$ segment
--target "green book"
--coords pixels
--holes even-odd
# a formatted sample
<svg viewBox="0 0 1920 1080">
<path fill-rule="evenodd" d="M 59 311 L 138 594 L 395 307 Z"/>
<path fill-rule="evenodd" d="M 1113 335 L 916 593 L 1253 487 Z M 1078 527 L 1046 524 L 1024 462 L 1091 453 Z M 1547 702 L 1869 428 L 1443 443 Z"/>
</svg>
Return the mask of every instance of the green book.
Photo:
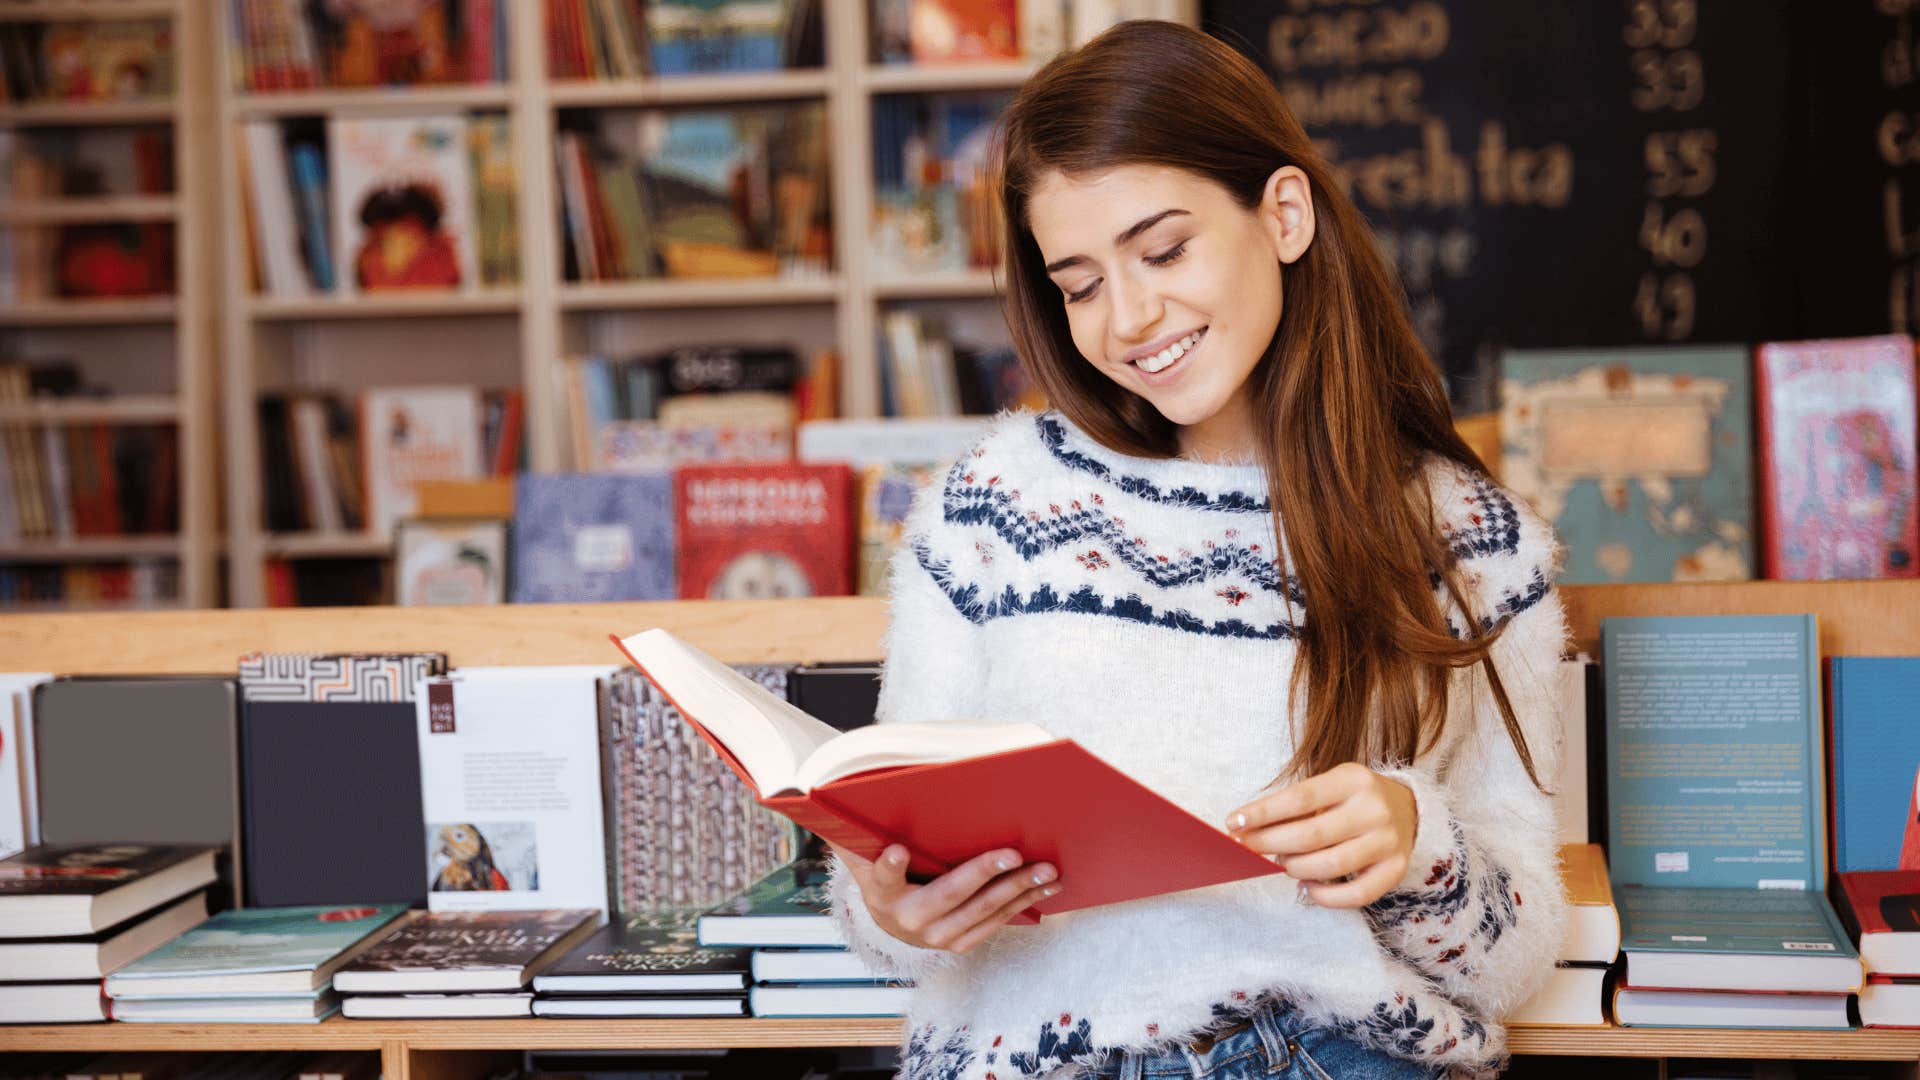
<svg viewBox="0 0 1920 1080">
<path fill-rule="evenodd" d="M 825 864 L 818 860 L 801 859 L 777 869 L 739 895 L 712 908 L 697 919 L 698 943 L 704 946 L 785 947 L 843 947 L 848 944 L 830 913 Z"/>
<path fill-rule="evenodd" d="M 380 939 L 406 907 L 398 904 L 343 907 L 335 905 L 231 910 L 220 914 L 108 977 L 105 990 L 114 999 L 201 998 L 248 996 L 311 996 L 330 985 L 333 972 Z"/>
</svg>

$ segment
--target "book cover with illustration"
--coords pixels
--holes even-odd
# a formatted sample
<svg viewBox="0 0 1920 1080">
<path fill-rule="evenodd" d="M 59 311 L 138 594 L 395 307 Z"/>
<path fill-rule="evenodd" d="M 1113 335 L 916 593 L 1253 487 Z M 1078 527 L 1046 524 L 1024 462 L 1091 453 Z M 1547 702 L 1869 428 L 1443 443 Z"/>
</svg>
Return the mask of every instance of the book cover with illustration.
<svg viewBox="0 0 1920 1080">
<path fill-rule="evenodd" d="M 178 993 L 177 984 L 181 979 L 289 972 L 317 974 L 336 958 L 380 931 L 407 910 L 403 904 L 349 907 L 323 906 L 241 909 L 225 911 L 109 976 L 105 989 L 113 997 Z M 324 980 L 318 980 L 312 989 L 324 987 Z"/>
<path fill-rule="evenodd" d="M 1017 59 L 1021 56 L 1019 26 L 1022 5 L 1013 0 L 912 0 L 909 17 L 911 59 L 917 63 L 928 63 Z"/>
<path fill-rule="evenodd" d="M 674 499 L 680 557 L 678 594 L 681 599 L 766 599 L 785 597 L 850 595 L 853 591 L 854 519 L 851 470 L 842 463 L 767 463 L 683 466 L 674 472 Z"/>
<path fill-rule="evenodd" d="M 1759 482 L 1765 577 L 1792 580 L 1899 578 L 1920 575 L 1920 514 L 1916 510 L 1916 376 L 1913 338 L 1894 335 L 1870 338 L 1762 344 L 1756 358 Z"/>
<path fill-rule="evenodd" d="M 807 7 L 792 0 L 654 0 L 646 5 L 645 24 L 652 73 L 661 75 L 778 70 L 782 65 L 782 48 L 789 18 Z"/>
<path fill-rule="evenodd" d="M 776 869 L 736 896 L 723 901 L 701 914 L 696 925 L 701 944 L 724 947 L 773 946 L 801 947 L 810 946 L 838 947 L 847 945 L 844 936 L 832 918 L 826 865 L 823 860 L 803 858 Z"/>
<path fill-rule="evenodd" d="M 448 676 L 429 680 L 416 704 L 424 827 L 423 863 L 429 907 L 435 911 L 552 908 L 608 908 L 599 744 L 599 679 L 612 675 L 613 667 L 522 666 L 456 670 Z"/>
<path fill-rule="evenodd" d="M 506 589 L 509 522 L 502 519 L 452 520 L 420 518 L 399 521 L 395 528 L 396 602 L 398 606 L 477 605 L 506 603 Z"/>
<path fill-rule="evenodd" d="M 1841 887 L 1837 912 L 1850 935 L 1858 944 L 1863 967 L 1870 974 L 1920 977 L 1920 870 L 1887 870 L 1883 871 L 1843 871 L 1837 876 Z"/>
<path fill-rule="evenodd" d="M 343 992 L 399 993 L 450 990 L 516 990 L 526 985 L 535 973 L 584 938 L 597 926 L 599 913 L 593 910 L 411 911 L 403 925 L 335 975 L 335 988 Z"/>
<path fill-rule="evenodd" d="M 515 483 L 515 525 L 513 598 L 516 603 L 668 600 L 675 598 L 676 550 L 673 480 L 666 472 L 622 474 L 522 474 Z"/>
<path fill-rule="evenodd" d="M 656 913 L 627 916 L 602 928 L 535 979 L 534 986 L 538 993 L 634 993 L 739 991 L 751 981 L 749 949 L 699 946 L 693 916 L 688 913 Z"/>
<path fill-rule="evenodd" d="M 98 896 L 156 877 L 165 872 L 197 863 L 218 849 L 202 845 L 86 843 L 38 845 L 0 861 L 0 899 L 64 896 Z M 169 894 L 175 896 L 207 882 L 182 879 L 186 881 Z M 204 859 L 210 871 L 213 859 Z"/>
<path fill-rule="evenodd" d="M 1756 566 L 1752 487 L 1751 362 L 1746 348 L 1737 346 L 1677 346 L 1595 350 L 1510 350 L 1501 358 L 1501 481 L 1553 524 L 1567 551 L 1562 581 L 1574 584 L 1751 579 Z"/>
<path fill-rule="evenodd" d="M 416 485 L 425 480 L 471 480 L 485 477 L 482 448 L 483 407 L 479 390 L 472 386 L 383 388 L 366 391 L 361 398 L 361 425 L 369 531 L 380 538 L 390 537 L 397 520 L 415 515 L 418 505 Z"/>
<path fill-rule="evenodd" d="M 474 230 L 473 181 L 466 120 L 458 114 L 328 118 L 328 154 L 333 186 L 332 220 L 337 237 L 332 249 L 342 270 L 338 277 L 346 292 L 406 289 L 471 289 L 479 280 Z"/>
</svg>

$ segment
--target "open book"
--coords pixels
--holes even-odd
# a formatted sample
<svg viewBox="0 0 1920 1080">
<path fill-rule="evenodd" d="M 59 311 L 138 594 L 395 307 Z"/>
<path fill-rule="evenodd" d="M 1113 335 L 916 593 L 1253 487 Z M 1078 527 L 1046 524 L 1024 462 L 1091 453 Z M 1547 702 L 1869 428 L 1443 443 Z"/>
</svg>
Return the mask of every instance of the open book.
<svg viewBox="0 0 1920 1080">
<path fill-rule="evenodd" d="M 893 842 L 908 847 L 910 875 L 932 876 L 999 846 L 1014 847 L 1029 861 L 1050 861 L 1058 868 L 1063 891 L 1029 909 L 1034 917 L 1280 872 L 1275 864 L 1070 741 L 1031 724 L 951 720 L 875 725 L 843 733 L 809 715 L 664 629 L 652 629 L 614 642 L 754 791 L 759 802 L 848 850 L 872 859 Z"/>
</svg>

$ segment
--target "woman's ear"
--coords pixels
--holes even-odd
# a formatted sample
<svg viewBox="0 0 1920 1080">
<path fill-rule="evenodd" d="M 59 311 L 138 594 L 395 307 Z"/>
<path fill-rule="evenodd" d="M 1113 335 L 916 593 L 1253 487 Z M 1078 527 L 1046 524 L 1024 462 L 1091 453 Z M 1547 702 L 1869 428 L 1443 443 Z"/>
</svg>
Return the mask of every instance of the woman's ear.
<svg viewBox="0 0 1920 1080">
<path fill-rule="evenodd" d="M 1315 232 L 1315 215 L 1309 178 L 1299 167 L 1290 165 L 1275 170 L 1269 177 L 1264 188 L 1260 212 L 1281 263 L 1290 264 L 1298 260 L 1310 246 Z"/>
</svg>

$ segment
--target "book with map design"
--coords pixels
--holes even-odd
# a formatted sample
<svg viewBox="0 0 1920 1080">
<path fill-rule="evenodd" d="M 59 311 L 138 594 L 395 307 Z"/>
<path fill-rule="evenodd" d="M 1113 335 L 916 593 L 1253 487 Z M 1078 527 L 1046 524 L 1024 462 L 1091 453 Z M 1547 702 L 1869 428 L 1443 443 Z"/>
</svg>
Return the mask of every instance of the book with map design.
<svg viewBox="0 0 1920 1080">
<path fill-rule="evenodd" d="M 859 856 L 873 859 L 896 841 L 910 851 L 909 875 L 932 877 L 995 848 L 1016 848 L 1027 861 L 1052 863 L 1065 886 L 1015 918 L 1030 924 L 1042 915 L 1280 873 L 1277 865 L 1080 746 L 1032 724 L 946 720 L 866 726 L 844 733 L 801 710 L 661 627 L 613 641 L 750 787 L 760 803 Z"/>
</svg>

